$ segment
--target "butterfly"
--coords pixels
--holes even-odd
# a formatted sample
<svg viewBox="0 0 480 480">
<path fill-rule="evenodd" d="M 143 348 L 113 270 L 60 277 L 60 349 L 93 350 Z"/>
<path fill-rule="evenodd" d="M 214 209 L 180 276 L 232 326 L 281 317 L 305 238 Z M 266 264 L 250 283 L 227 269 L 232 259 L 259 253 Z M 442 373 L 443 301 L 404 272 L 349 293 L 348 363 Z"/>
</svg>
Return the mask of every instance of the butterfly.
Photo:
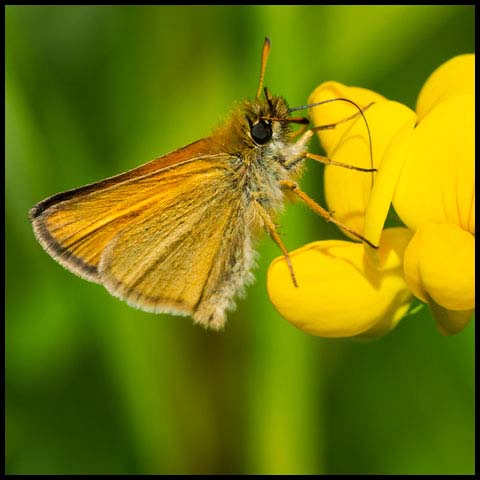
<svg viewBox="0 0 480 480">
<path fill-rule="evenodd" d="M 195 323 L 217 330 L 225 326 L 226 312 L 235 308 L 235 300 L 253 280 L 252 269 L 255 262 L 254 240 L 264 231 L 268 231 L 283 253 L 295 285 L 297 281 L 288 253 L 276 229 L 275 218 L 283 206 L 287 192 L 292 192 L 323 217 L 338 224 L 331 215 L 301 191 L 296 182 L 306 157 L 322 161 L 322 157 L 307 152 L 312 130 L 292 132 L 292 124 L 308 125 L 308 118 L 291 117 L 292 111 L 283 97 L 272 95 L 263 85 L 266 63 L 271 47 L 267 37 L 263 47 L 259 86 L 254 100 L 246 100 L 235 108 L 228 119 L 210 135 L 134 169 L 98 182 L 51 196 L 34 206 L 29 213 L 35 235 L 42 247 L 59 263 L 83 279 L 101 284 L 113 295 L 140 309 L 152 312 L 191 316 Z"/>
</svg>

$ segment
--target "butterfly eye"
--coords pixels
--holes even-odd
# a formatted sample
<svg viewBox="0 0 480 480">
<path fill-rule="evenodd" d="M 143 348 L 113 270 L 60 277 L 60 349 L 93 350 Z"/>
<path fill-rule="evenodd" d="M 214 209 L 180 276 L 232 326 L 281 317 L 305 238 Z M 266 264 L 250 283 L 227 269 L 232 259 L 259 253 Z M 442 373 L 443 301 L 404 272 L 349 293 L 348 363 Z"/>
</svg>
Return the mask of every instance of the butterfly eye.
<svg viewBox="0 0 480 480">
<path fill-rule="evenodd" d="M 253 139 L 257 144 L 263 144 L 270 140 L 272 136 L 272 132 L 271 125 L 262 120 L 252 126 L 250 132 Z"/>
</svg>

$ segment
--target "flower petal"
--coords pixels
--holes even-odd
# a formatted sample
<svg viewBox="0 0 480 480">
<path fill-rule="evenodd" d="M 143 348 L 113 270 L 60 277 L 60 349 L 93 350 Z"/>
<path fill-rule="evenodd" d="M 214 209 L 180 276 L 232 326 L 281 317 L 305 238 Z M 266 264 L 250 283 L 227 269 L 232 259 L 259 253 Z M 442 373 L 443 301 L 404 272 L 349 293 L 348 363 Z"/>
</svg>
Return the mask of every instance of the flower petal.
<svg viewBox="0 0 480 480">
<path fill-rule="evenodd" d="M 382 156 L 365 214 L 364 236 L 374 244 L 378 244 L 388 213 L 399 177 L 407 157 L 397 145 L 407 146 L 412 135 L 416 117 L 413 111 L 396 102 L 388 102 L 390 113 L 383 118 L 383 136 L 375 135 L 376 142 L 382 139 L 383 143 Z"/>
<path fill-rule="evenodd" d="M 416 296 L 426 303 L 431 299 L 437 304 L 445 309 L 457 311 L 472 310 L 475 306 L 475 293 L 474 289 L 475 277 L 474 267 L 475 251 L 475 245 L 474 236 L 453 224 L 442 224 L 428 223 L 419 227 L 405 251 L 404 266 L 405 278 L 409 286 Z"/>
<path fill-rule="evenodd" d="M 327 100 L 346 98 L 353 101 L 362 108 L 364 108 L 373 102 L 377 103 L 387 100 L 382 96 L 373 91 L 358 87 L 350 87 L 333 81 L 323 83 L 315 89 L 308 99 L 308 104 L 321 102 Z M 353 105 L 345 101 L 340 100 L 331 102 L 311 108 L 309 114 L 315 126 L 326 125 L 341 121 L 349 117 L 358 113 L 358 109 Z M 323 130 L 319 131 L 320 140 L 327 155 L 330 156 L 344 136 L 345 132 L 351 128 L 352 122 L 339 123 L 334 129 Z M 365 127 L 361 116 L 355 118 L 355 122 L 360 122 Z M 369 167 L 369 157 L 366 165 L 357 165 Z"/>
<path fill-rule="evenodd" d="M 429 306 L 433 316 L 435 319 L 438 330 L 444 335 L 452 335 L 458 333 L 464 329 L 473 318 L 474 310 L 449 310 L 444 308 L 431 299 L 429 299 Z"/>
<path fill-rule="evenodd" d="M 447 98 L 459 94 L 474 94 L 475 90 L 475 54 L 463 54 L 455 57 L 446 62 L 434 71 L 425 83 L 421 91 L 417 101 L 417 113 L 419 120 L 422 120 L 434 107 Z"/>
<path fill-rule="evenodd" d="M 299 288 L 294 287 L 284 258 L 280 257 L 274 260 L 270 266 L 267 283 L 270 299 L 281 315 L 297 327 L 311 334 L 326 337 L 376 336 L 381 335 L 392 329 L 407 311 L 412 296 L 403 278 L 402 263 L 403 253 L 410 238 L 409 230 L 402 228 L 392 228 L 384 231 L 379 251 L 379 268 L 373 266 L 365 255 L 363 245 L 345 241 L 332 241 L 314 242 L 290 253 Z"/>
<path fill-rule="evenodd" d="M 372 102 L 377 102 L 365 111 L 368 128 L 360 115 L 344 123 L 339 124 L 335 129 L 319 131 L 320 140 L 330 159 L 346 164 L 366 168 L 374 167 L 379 169 L 379 175 L 384 167 L 380 165 L 385 152 L 396 133 L 407 125 L 412 129 L 416 120 L 416 113 L 399 103 L 390 101 L 371 91 L 354 87 L 349 87 L 333 82 L 327 82 L 315 90 L 308 101 L 320 101 L 330 98 L 349 98 L 359 105 L 365 106 Z M 364 232 L 364 220 L 372 189 L 374 174 L 333 166 L 327 166 L 324 173 L 325 195 L 329 209 L 334 211 L 335 218 L 359 233 Z M 350 104 L 343 102 L 334 102 L 312 109 L 312 117 L 315 125 L 335 122 L 358 112 Z M 374 243 L 378 243 L 383 226 L 393 194 L 393 188 L 377 190 L 375 208 L 370 209 L 370 223 L 374 222 L 377 227 L 374 231 L 376 238 L 366 237 Z M 372 141 L 373 165 L 370 151 L 369 130 Z M 374 184 L 376 185 L 378 178 L 377 173 Z"/>
<path fill-rule="evenodd" d="M 402 220 L 410 229 L 415 230 L 425 222 L 454 223 L 469 231 L 474 232 L 474 200 L 475 196 L 474 171 L 475 123 L 473 95 L 458 95 L 445 100 L 430 112 L 417 127 L 411 137 L 398 142 L 396 155 L 405 157 L 406 161 L 398 181 L 393 201 L 395 209 Z"/>
</svg>

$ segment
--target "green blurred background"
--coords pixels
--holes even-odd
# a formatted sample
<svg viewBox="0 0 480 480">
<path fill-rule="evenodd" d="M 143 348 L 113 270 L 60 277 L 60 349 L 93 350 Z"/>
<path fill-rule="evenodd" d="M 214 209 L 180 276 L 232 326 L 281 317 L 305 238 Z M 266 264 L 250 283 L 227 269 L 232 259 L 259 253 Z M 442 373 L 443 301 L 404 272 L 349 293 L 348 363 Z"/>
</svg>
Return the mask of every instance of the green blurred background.
<svg viewBox="0 0 480 480">
<path fill-rule="evenodd" d="M 279 252 L 268 238 L 261 240 L 257 279 L 221 334 L 204 331 L 186 318 L 143 313 L 110 296 L 102 287 L 77 278 L 54 262 L 36 242 L 27 215 L 29 208 L 47 196 L 119 173 L 208 134 L 236 100 L 256 94 L 262 39 L 268 34 L 273 44 L 265 82 L 274 93 L 284 95 L 292 106 L 304 104 L 314 87 L 327 79 L 370 88 L 412 107 L 423 82 L 436 67 L 454 55 L 474 51 L 474 6 L 387 6 L 117 7 L 109 6 L 45 7 L 7 6 L 6 17 L 6 473 L 163 473 L 433 474 L 474 473 L 474 324 L 457 336 L 445 338 L 438 333 L 427 309 L 404 319 L 392 334 L 373 342 L 319 339 L 297 330 L 276 313 L 266 294 L 266 269 Z M 341 233 L 299 205 L 290 205 L 281 220 L 283 238 L 290 250 L 319 238 L 342 238 Z M 311 164 L 301 184 L 323 204 L 322 168 Z"/>
</svg>

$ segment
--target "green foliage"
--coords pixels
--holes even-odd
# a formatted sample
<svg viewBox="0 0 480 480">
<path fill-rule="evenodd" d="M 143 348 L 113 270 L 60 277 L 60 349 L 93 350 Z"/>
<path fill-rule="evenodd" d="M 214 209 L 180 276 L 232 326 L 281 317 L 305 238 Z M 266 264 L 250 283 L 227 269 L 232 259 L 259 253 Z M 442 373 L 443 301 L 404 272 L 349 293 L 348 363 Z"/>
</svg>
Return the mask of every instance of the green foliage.
<svg viewBox="0 0 480 480">
<path fill-rule="evenodd" d="M 474 324 L 456 337 L 443 338 L 436 330 L 427 308 L 405 319 L 391 335 L 377 341 L 364 343 L 320 339 L 306 335 L 283 320 L 268 301 L 265 284 L 267 265 L 280 253 L 267 237 L 260 242 L 257 281 L 230 317 L 225 332 L 216 334 L 192 325 L 190 319 L 139 312 L 107 294 L 103 288 L 73 276 L 48 257 L 35 240 L 28 219 L 28 208 L 47 196 L 119 173 L 208 134 L 238 99 L 255 96 L 263 37 L 269 35 L 273 45 L 265 83 L 275 93 L 284 95 L 292 106 L 304 104 L 314 87 L 329 79 L 373 89 L 414 108 L 419 90 L 430 73 L 449 57 L 474 50 L 474 6 L 215 6 L 56 7 L 7 6 L 6 15 L 6 469 L 9 474 L 108 473 L 187 473 L 470 474 L 474 473 Z M 300 206 L 290 205 L 281 220 L 281 231 L 289 249 L 320 238 L 341 238 L 341 233 Z M 304 188 L 323 203 L 321 168 L 311 165 L 302 181 Z"/>
</svg>

